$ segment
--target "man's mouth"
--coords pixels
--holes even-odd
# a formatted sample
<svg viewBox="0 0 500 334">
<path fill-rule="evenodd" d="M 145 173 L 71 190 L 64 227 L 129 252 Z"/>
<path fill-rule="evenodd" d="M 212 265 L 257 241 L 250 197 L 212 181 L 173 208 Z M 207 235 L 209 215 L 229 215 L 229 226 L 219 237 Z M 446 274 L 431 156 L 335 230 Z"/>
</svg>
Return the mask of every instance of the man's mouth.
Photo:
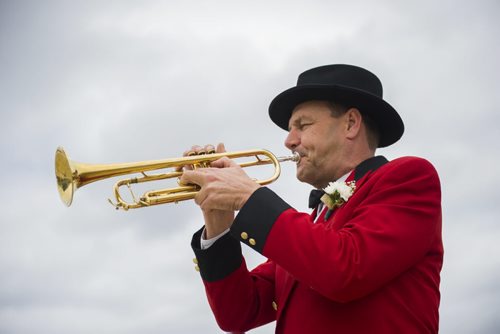
<svg viewBox="0 0 500 334">
<path fill-rule="evenodd" d="M 296 165 L 299 166 L 302 161 L 305 156 L 306 158 L 306 155 L 304 153 L 297 151 L 294 152 L 299 155 L 300 159 L 296 162 Z"/>
</svg>

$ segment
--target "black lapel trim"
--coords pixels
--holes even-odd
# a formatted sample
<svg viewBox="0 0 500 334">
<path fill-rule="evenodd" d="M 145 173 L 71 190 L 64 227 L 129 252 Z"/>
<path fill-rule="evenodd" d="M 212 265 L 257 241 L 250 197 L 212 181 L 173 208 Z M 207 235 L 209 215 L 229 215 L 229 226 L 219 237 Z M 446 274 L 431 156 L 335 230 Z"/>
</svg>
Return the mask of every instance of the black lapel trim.
<svg viewBox="0 0 500 334">
<path fill-rule="evenodd" d="M 381 156 L 376 156 L 371 158 L 370 158 L 362 162 L 355 168 L 354 175 L 354 180 L 357 181 L 359 180 L 370 171 L 374 171 L 382 166 L 388 162 L 388 161 L 385 157 Z"/>
</svg>

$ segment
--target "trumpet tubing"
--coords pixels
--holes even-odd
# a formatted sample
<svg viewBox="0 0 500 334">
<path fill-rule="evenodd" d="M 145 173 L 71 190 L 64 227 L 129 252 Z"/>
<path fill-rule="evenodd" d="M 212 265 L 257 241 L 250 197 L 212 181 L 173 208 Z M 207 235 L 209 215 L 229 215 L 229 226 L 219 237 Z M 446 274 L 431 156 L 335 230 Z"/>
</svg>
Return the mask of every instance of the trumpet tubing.
<svg viewBox="0 0 500 334">
<path fill-rule="evenodd" d="M 147 191 L 141 196 L 137 198 L 131 188 L 132 184 L 157 181 L 166 179 L 179 178 L 183 172 L 178 170 L 185 166 L 193 166 L 193 168 L 200 168 L 209 167 L 211 162 L 224 157 L 235 159 L 252 156 L 255 160 L 238 163 L 242 168 L 272 164 L 275 172 L 268 178 L 255 181 L 262 186 L 275 181 L 281 174 L 280 162 L 291 161 L 298 162 L 300 158 L 297 152 L 290 156 L 278 157 L 266 150 L 252 150 L 194 155 L 185 157 L 129 163 L 113 164 L 87 164 L 75 162 L 69 159 L 63 148 L 59 147 L 56 151 L 55 160 L 55 170 L 58 192 L 65 206 L 71 206 L 75 191 L 83 186 L 96 181 L 118 176 L 141 173 L 141 176 L 120 180 L 114 186 L 114 192 L 115 202 L 109 200 L 116 208 L 125 210 L 161 204 L 172 203 L 193 199 L 200 188 L 195 185 L 180 185 L 176 187 Z M 129 202 L 125 201 L 120 192 L 120 188 L 124 186 L 129 188 L 133 201 Z M 145 172 L 174 167 L 173 171 L 149 175 Z"/>
</svg>

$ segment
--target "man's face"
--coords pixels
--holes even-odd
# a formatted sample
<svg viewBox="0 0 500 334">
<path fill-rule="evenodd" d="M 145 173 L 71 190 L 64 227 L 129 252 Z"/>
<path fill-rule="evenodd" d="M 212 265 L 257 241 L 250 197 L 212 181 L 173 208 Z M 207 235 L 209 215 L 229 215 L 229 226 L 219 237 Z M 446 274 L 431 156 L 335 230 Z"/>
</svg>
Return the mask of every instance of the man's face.
<svg viewBox="0 0 500 334">
<path fill-rule="evenodd" d="M 343 149 L 345 141 L 345 129 L 347 125 L 345 116 L 341 116 L 337 118 L 332 116 L 330 104 L 324 101 L 307 101 L 299 105 L 295 108 L 289 121 L 289 133 L 285 141 L 285 146 L 291 150 L 299 153 L 301 158 L 297 166 L 297 178 L 301 181 L 312 185 L 317 188 L 323 188 L 330 182 L 340 177 L 346 172 L 342 163 Z"/>
</svg>

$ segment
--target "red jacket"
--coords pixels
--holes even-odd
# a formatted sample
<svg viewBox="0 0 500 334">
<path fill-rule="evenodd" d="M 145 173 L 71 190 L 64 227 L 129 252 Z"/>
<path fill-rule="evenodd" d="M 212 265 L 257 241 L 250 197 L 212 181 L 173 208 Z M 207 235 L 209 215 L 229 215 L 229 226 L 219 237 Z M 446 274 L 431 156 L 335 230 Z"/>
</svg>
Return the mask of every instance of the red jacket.
<svg viewBox="0 0 500 334">
<path fill-rule="evenodd" d="M 257 190 L 238 214 L 230 231 L 207 250 L 199 250 L 199 232 L 195 234 L 192 245 L 198 261 L 210 305 L 220 327 L 227 331 L 245 331 L 275 320 L 277 333 L 438 333 L 439 286 L 443 255 L 441 232 L 441 195 L 438 175 L 430 163 L 420 158 L 408 157 L 397 159 L 378 168 L 381 157 L 375 157 L 361 164 L 350 177 L 356 179 L 356 189 L 351 198 L 326 221 L 321 216 L 315 224 L 311 215 L 297 212 L 266 187 Z M 242 257 L 240 241 L 245 243 L 267 257 L 268 261 L 249 272 Z"/>
</svg>

